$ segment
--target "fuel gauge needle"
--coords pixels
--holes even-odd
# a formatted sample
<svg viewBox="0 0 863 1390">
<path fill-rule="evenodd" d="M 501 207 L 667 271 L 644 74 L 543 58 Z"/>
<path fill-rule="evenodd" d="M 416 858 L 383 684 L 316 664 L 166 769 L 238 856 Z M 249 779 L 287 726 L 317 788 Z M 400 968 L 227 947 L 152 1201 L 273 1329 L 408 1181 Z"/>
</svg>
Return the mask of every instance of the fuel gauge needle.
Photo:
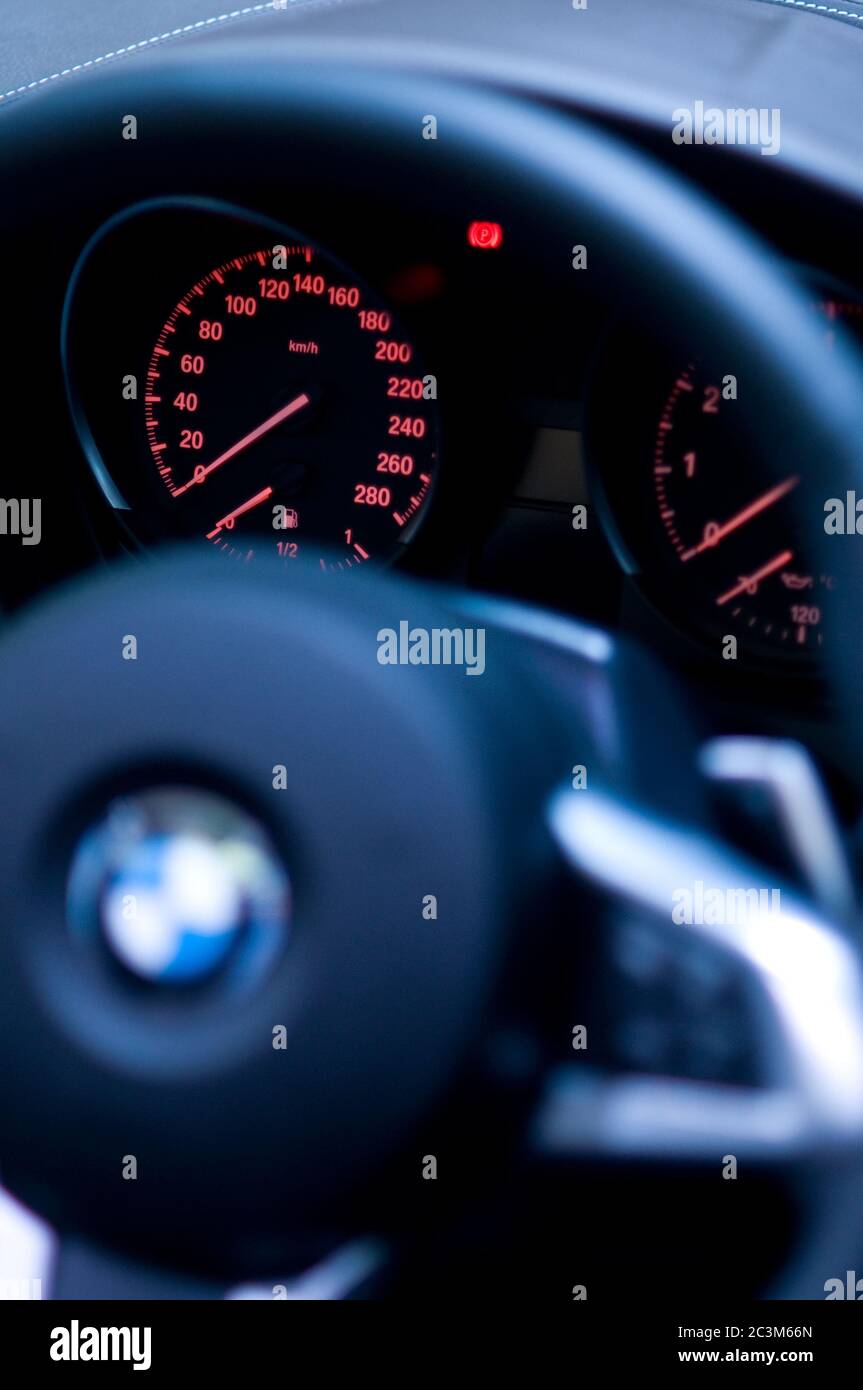
<svg viewBox="0 0 863 1390">
<path fill-rule="evenodd" d="M 285 406 L 273 414 L 254 429 L 245 435 L 208 465 L 196 468 L 191 479 L 186 483 L 174 490 L 172 495 L 176 497 L 181 495 L 194 485 L 202 483 L 206 477 L 285 420 L 298 412 L 310 403 L 310 397 L 305 393 L 301 393 Z"/>
<path fill-rule="evenodd" d="M 272 487 L 268 486 L 218 521 L 214 529 L 207 534 L 207 539 L 212 539 L 221 533 L 222 529 L 232 529 L 236 519 L 269 498 L 272 494 Z"/>
</svg>

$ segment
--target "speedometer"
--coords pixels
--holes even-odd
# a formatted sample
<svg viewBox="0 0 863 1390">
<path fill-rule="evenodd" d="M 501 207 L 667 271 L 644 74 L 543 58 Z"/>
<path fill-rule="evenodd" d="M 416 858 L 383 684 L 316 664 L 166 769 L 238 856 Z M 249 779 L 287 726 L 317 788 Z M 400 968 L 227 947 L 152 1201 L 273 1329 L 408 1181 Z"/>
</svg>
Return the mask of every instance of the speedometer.
<svg viewBox="0 0 863 1390">
<path fill-rule="evenodd" d="M 252 249 L 214 267 L 193 283 L 171 309 L 154 342 L 147 369 L 144 408 L 148 453 L 174 533 L 197 535 L 219 549 L 247 560 L 267 550 L 287 561 L 311 561 L 325 568 L 345 568 L 391 557 L 417 526 L 431 493 L 438 457 L 435 377 L 423 372 L 415 345 L 400 328 L 391 310 L 367 287 L 319 249 L 301 242 Z"/>
</svg>

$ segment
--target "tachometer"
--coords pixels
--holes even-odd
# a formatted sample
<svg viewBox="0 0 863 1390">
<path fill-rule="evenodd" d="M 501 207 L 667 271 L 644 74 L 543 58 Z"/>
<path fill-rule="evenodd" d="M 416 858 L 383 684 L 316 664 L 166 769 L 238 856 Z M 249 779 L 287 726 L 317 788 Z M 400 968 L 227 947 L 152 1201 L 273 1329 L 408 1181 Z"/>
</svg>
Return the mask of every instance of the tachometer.
<svg viewBox="0 0 863 1390">
<path fill-rule="evenodd" d="M 415 530 L 430 498 L 439 459 L 435 378 L 424 371 L 416 347 L 381 299 L 355 276 L 315 246 L 298 242 L 252 249 L 214 267 L 193 283 L 171 309 L 151 349 L 143 401 L 148 454 L 171 532 L 201 537 L 220 550 L 248 560 L 267 550 L 284 559 L 339 569 L 391 558 Z"/>
<path fill-rule="evenodd" d="M 689 597 L 702 604 L 705 628 L 743 634 L 761 643 L 805 649 L 821 646 L 823 611 L 835 578 L 810 566 L 809 548 L 800 534 L 790 495 L 800 487 L 802 479 L 792 473 L 770 481 L 751 467 L 735 436 L 739 421 L 734 402 L 724 400 L 722 383 L 692 363 L 676 377 L 657 421 L 652 472 L 655 514 L 678 564 L 679 579 Z"/>
<path fill-rule="evenodd" d="M 729 650 L 728 637 L 733 635 L 742 657 L 757 665 L 791 658 L 803 670 L 819 657 L 836 580 L 815 557 L 820 551 L 806 525 L 822 526 L 821 462 L 814 459 L 806 477 L 781 467 L 781 438 L 769 464 L 754 457 L 748 446 L 746 383 L 728 372 L 728 363 L 707 365 L 706 356 L 675 362 L 638 338 L 626 342 L 638 386 L 636 411 L 620 410 L 620 360 L 601 374 L 588 419 L 589 448 L 596 467 L 595 482 L 618 555 L 654 608 L 720 656 Z M 812 300 L 825 322 L 823 370 L 829 370 L 830 345 L 838 326 L 863 339 L 863 304 L 844 293 L 824 292 Z"/>
</svg>

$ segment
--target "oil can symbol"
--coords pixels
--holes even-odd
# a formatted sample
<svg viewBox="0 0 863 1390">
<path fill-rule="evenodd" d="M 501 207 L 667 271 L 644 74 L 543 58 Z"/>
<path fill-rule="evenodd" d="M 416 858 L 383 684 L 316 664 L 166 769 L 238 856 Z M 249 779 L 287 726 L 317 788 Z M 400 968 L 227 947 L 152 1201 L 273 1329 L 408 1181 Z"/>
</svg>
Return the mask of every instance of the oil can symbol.
<svg viewBox="0 0 863 1390">
<path fill-rule="evenodd" d="M 813 576 L 798 575 L 792 572 L 783 572 L 780 576 L 780 580 L 787 589 L 794 591 L 799 591 L 805 589 L 812 589 L 814 581 Z"/>
</svg>

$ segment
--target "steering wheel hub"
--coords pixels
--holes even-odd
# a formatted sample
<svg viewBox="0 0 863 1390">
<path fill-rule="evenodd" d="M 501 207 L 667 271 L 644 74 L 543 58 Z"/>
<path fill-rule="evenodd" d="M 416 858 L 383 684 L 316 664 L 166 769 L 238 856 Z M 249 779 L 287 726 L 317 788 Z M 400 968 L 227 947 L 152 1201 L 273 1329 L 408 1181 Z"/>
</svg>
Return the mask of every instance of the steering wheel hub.
<svg viewBox="0 0 863 1390">
<path fill-rule="evenodd" d="M 338 591 L 329 577 L 238 574 L 214 560 L 176 552 L 163 564 L 121 570 L 90 580 L 22 618 L 6 635 L 0 711 L 8 797 L 19 809 L 0 846 L 0 1055 L 27 1057 L 27 1066 L 1 1068 L 0 1106 L 17 1120 L 4 1149 L 4 1179 L 24 1196 L 61 1225 L 76 1224 L 116 1244 L 148 1247 L 153 1235 L 242 1269 L 289 1231 L 316 1231 L 330 1220 L 333 1202 L 361 1187 L 443 1097 L 483 1024 L 519 904 L 531 891 L 530 849 L 499 809 L 532 798 L 537 819 L 549 775 L 522 712 L 508 703 L 518 675 L 503 636 L 488 649 L 482 680 L 467 680 L 459 666 L 389 666 L 378 662 L 378 634 L 405 616 L 428 631 L 458 622 L 434 597 L 380 576 Z M 62 721 L 57 719 L 55 662 L 68 672 Z M 120 1178 L 128 1154 L 139 1160 L 136 1184 Z M 501 736 L 508 738 L 508 759 L 489 756 Z M 168 1201 L 174 1216 L 170 1233 L 158 1217 Z"/>
</svg>

